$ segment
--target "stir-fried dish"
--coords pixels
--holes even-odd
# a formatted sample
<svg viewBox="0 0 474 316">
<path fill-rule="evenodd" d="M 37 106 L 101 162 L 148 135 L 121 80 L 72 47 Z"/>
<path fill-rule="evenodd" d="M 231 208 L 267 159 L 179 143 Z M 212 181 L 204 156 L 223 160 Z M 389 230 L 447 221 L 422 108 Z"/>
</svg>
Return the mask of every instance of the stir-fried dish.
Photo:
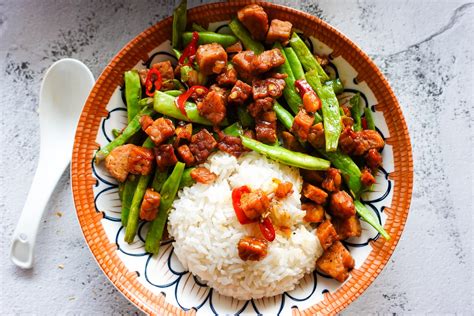
<svg viewBox="0 0 474 316">
<path fill-rule="evenodd" d="M 209 157 L 219 151 L 238 158 L 255 152 L 277 162 L 297 169 L 304 182 L 299 189 L 292 182 L 274 178 L 269 190 L 245 185 L 232 188 L 231 199 L 235 217 L 242 226 L 253 225 L 259 229 L 242 237 L 235 245 L 240 261 L 259 262 L 268 256 L 269 248 L 276 237 L 289 238 L 293 233 L 290 214 L 280 208 L 283 202 L 297 190 L 301 198 L 300 211 L 304 212 L 303 225 L 315 233 L 323 252 L 316 261 L 317 270 L 341 282 L 346 280 L 355 261 L 341 241 L 361 235 L 361 219 L 370 224 L 387 240 L 390 236 L 360 201 L 361 193 L 370 189 L 376 181 L 374 176 L 382 162 L 383 138 L 375 129 L 371 111 L 361 109 L 360 94 L 355 94 L 350 99 L 337 97 L 344 91 L 340 79 L 331 77 L 327 72 L 328 56 L 313 55 L 290 22 L 270 18 L 261 6 L 254 4 L 241 8 L 229 25 L 231 34 L 214 33 L 197 24 L 188 25 L 186 17 L 186 4 L 184 0 L 174 12 L 172 47 L 176 58 L 151 64 L 150 68 L 127 71 L 124 75 L 124 90 L 129 124 L 121 131 L 114 130 L 115 139 L 96 153 L 96 161 L 105 160 L 106 169 L 119 183 L 122 206 L 122 222 L 125 227 L 125 241 L 132 243 L 140 220 L 151 222 L 145 245 L 146 251 L 157 254 L 165 231 L 168 215 L 179 190 L 196 184 L 212 185 L 220 176 L 204 166 Z"/>
</svg>

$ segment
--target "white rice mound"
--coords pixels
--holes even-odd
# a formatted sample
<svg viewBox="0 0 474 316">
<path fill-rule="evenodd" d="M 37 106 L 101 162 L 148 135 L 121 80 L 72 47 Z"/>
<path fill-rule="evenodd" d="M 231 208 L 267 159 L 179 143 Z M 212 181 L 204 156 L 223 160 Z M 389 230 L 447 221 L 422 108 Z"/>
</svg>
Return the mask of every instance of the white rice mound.
<svg viewBox="0 0 474 316">
<path fill-rule="evenodd" d="M 300 195 L 302 180 L 297 169 L 280 164 L 253 152 L 245 154 L 238 159 L 223 152 L 217 152 L 203 165 L 219 176 L 213 184 L 207 185 L 198 183 L 181 191 L 173 204 L 168 221 L 168 230 L 175 239 L 174 246 L 175 253 L 184 267 L 221 294 L 244 300 L 273 296 L 294 289 L 299 280 L 314 270 L 316 261 L 323 251 L 314 230 L 303 222 L 305 212 L 301 210 Z M 291 237 L 287 238 L 277 233 L 275 240 L 269 244 L 267 257 L 260 261 L 243 261 L 239 258 L 237 246 L 240 239 L 247 235 L 257 235 L 259 230 L 257 224 L 242 225 L 238 222 L 232 204 L 231 193 L 233 188 L 246 185 L 254 189 L 270 190 L 273 178 L 293 182 L 293 193 L 282 201 L 281 207 L 291 215 Z"/>
</svg>

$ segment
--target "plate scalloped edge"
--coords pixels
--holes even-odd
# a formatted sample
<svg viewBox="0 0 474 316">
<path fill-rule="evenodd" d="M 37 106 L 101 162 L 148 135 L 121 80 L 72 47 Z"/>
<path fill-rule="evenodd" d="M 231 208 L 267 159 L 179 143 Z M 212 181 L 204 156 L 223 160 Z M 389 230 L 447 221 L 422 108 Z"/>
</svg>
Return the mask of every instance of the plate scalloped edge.
<svg viewBox="0 0 474 316">
<path fill-rule="evenodd" d="M 413 166 L 410 141 L 404 119 L 397 101 L 385 78 L 365 53 L 338 31 L 319 19 L 297 10 L 269 3 L 262 3 L 271 17 L 290 20 L 299 29 L 308 35 L 313 35 L 333 49 L 331 56 L 334 61 L 341 55 L 356 71 L 357 75 L 353 84 L 361 84 L 365 82 L 377 102 L 374 107 L 377 112 L 381 111 L 390 136 L 386 139 L 393 157 L 393 170 L 384 173 L 384 177 L 393 185 L 391 206 L 382 208 L 386 217 L 385 229 L 391 234 L 392 238 L 388 243 L 379 237 L 370 242 L 372 249 L 367 259 L 352 273 L 352 277 L 335 292 L 325 292 L 324 300 L 304 310 L 293 309 L 293 313 L 310 314 L 318 313 L 332 314 L 341 310 L 362 293 L 382 270 L 393 251 L 403 230 L 408 213 L 411 198 Z M 155 294 L 138 280 L 136 271 L 129 271 L 117 254 L 117 244 L 109 240 L 101 223 L 104 214 L 96 211 L 93 187 L 100 184 L 92 174 L 91 158 L 98 147 L 96 140 L 103 117 L 109 116 L 105 106 L 111 98 L 117 86 L 122 85 L 122 74 L 142 60 L 146 60 L 150 51 L 169 37 L 171 29 L 171 18 L 167 18 L 143 32 L 123 48 L 105 69 L 93 89 L 81 116 L 76 135 L 71 172 L 74 198 L 78 217 L 86 240 L 100 267 L 118 289 L 137 306 L 146 312 L 154 314 L 172 313 L 177 314 L 185 314 L 183 310 L 166 302 L 163 294 Z M 200 6 L 189 11 L 189 19 L 204 24 L 220 20 L 228 20 L 232 13 L 249 1 L 237 1 L 229 3 L 217 3 Z M 188 312 L 194 313 L 192 309 Z"/>
</svg>

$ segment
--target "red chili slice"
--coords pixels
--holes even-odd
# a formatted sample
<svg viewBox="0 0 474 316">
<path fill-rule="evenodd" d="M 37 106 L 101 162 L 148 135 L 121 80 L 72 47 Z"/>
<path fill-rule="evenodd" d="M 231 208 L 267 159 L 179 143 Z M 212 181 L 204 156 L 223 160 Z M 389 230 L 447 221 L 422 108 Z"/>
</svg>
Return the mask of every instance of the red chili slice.
<svg viewBox="0 0 474 316">
<path fill-rule="evenodd" d="M 256 220 L 253 221 L 246 216 L 241 207 L 241 196 L 245 193 L 250 193 L 251 191 L 249 187 L 244 185 L 240 187 L 233 189 L 232 193 L 232 197 L 233 207 L 238 220 L 242 225 L 251 223 L 255 221 Z"/>
<path fill-rule="evenodd" d="M 162 83 L 162 77 L 160 72 L 156 68 L 152 68 L 148 71 L 145 83 L 146 93 L 148 96 L 153 97 L 153 96 L 155 92 L 156 91 L 160 90 Z"/>
<path fill-rule="evenodd" d="M 262 220 L 264 221 L 259 222 L 259 227 L 261 232 L 265 239 L 271 242 L 275 239 L 275 230 L 271 221 L 269 217 L 266 217 Z"/>
<path fill-rule="evenodd" d="M 204 94 L 208 92 L 208 88 L 204 86 L 199 85 L 195 85 L 195 86 L 190 87 L 186 92 L 180 95 L 175 99 L 175 103 L 176 105 L 183 115 L 187 117 L 187 114 L 185 108 L 186 101 L 191 97 L 191 95 L 199 89 L 203 90 Z"/>
<path fill-rule="evenodd" d="M 361 118 L 361 124 L 363 129 L 366 130 L 367 128 L 367 121 L 365 117 Z"/>
<path fill-rule="evenodd" d="M 303 101 L 304 108 L 308 110 L 308 108 L 312 110 L 308 112 L 315 112 L 321 108 L 322 104 L 320 99 L 316 93 L 305 79 L 300 79 L 295 81 L 295 86 L 301 97 Z"/>
<path fill-rule="evenodd" d="M 198 32 L 193 32 L 192 39 L 189 44 L 185 47 L 181 56 L 179 59 L 179 64 L 182 65 L 188 64 L 187 65 L 194 63 L 193 62 L 197 51 L 199 36 Z M 186 63 L 186 59 L 187 57 L 188 61 Z"/>
</svg>

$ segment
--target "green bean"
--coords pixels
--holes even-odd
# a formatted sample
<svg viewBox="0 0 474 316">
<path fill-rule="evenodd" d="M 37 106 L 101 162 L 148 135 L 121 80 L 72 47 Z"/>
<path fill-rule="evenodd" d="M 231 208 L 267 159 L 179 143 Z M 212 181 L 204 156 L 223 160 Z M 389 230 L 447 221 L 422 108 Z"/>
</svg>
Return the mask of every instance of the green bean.
<svg viewBox="0 0 474 316">
<path fill-rule="evenodd" d="M 185 87 L 179 80 L 175 79 L 168 79 L 163 81 L 163 85 L 170 83 L 173 83 L 174 85 L 173 90 L 178 90 L 183 91 L 187 89 Z M 168 90 L 166 91 L 170 91 L 172 90 Z"/>
<path fill-rule="evenodd" d="M 371 112 L 370 108 L 366 107 L 364 110 L 366 122 L 367 122 L 367 129 L 371 130 L 375 130 L 375 123 L 373 118 L 372 111 Z"/>
<path fill-rule="evenodd" d="M 242 125 L 238 122 L 236 122 L 231 125 L 230 125 L 223 130 L 223 133 L 230 136 L 238 137 L 242 135 L 243 133 Z"/>
<path fill-rule="evenodd" d="M 182 54 L 183 53 L 178 50 L 174 48 L 172 48 L 172 50 L 176 58 L 179 60 Z"/>
<path fill-rule="evenodd" d="M 130 205 L 130 209 L 128 214 L 128 218 L 126 221 L 127 225 L 126 227 L 124 240 L 128 243 L 132 243 L 136 235 L 139 219 L 140 207 L 146 190 L 150 181 L 152 175 L 151 173 L 147 175 L 141 175 L 138 180 L 136 188 Z M 148 148 L 153 148 L 154 144 L 152 140 L 148 137 L 143 144 L 143 147 Z"/>
<path fill-rule="evenodd" d="M 238 106 L 237 109 L 237 113 L 240 123 L 241 121 L 242 126 L 247 128 L 254 125 L 254 120 L 252 116 L 248 113 L 247 109 L 243 106 Z"/>
<path fill-rule="evenodd" d="M 207 32 L 208 30 L 203 27 L 202 26 L 198 24 L 193 22 L 191 27 L 193 31 L 200 32 Z"/>
<path fill-rule="evenodd" d="M 373 215 L 373 213 L 368 210 L 367 207 L 358 200 L 354 200 L 356 211 L 362 219 L 376 229 L 386 240 L 390 240 L 391 237 L 379 223 L 377 218 Z"/>
<path fill-rule="evenodd" d="M 176 97 L 182 94 L 184 92 L 180 90 L 168 90 L 163 92 L 166 93 L 166 94 L 171 96 Z"/>
<path fill-rule="evenodd" d="M 232 35 L 226 34 L 221 34 L 213 32 L 203 31 L 205 32 L 198 32 L 199 36 L 198 45 L 208 44 L 215 43 L 221 44 L 223 47 L 227 47 L 237 42 L 238 38 Z M 191 41 L 194 32 L 186 32 L 182 34 L 183 44 L 186 45 Z"/>
<path fill-rule="evenodd" d="M 183 82 L 187 82 L 190 78 L 190 73 L 196 71 L 192 68 L 193 67 L 189 65 L 185 65 L 180 68 L 180 77 Z"/>
<path fill-rule="evenodd" d="M 276 101 L 275 102 L 273 108 L 279 121 L 283 124 L 283 126 L 289 130 L 291 130 L 293 124 L 294 118 L 290 112 L 288 111 Z"/>
<path fill-rule="evenodd" d="M 125 97 L 126 101 L 128 118 L 128 123 L 132 120 L 139 111 L 140 109 L 138 105 L 138 101 L 140 100 L 142 94 L 140 78 L 136 70 L 131 70 L 124 73 L 125 91 Z"/>
<path fill-rule="evenodd" d="M 122 202 L 123 198 L 124 185 L 125 185 L 124 183 L 120 182 L 118 185 L 118 193 L 120 201 Z"/>
<path fill-rule="evenodd" d="M 258 54 L 262 53 L 264 51 L 264 47 L 263 44 L 253 39 L 248 31 L 235 17 L 229 24 L 229 26 L 234 35 L 241 41 L 246 50 L 250 50 Z"/>
<path fill-rule="evenodd" d="M 351 108 L 351 115 L 354 121 L 353 128 L 355 132 L 362 130 L 361 120 L 360 105 L 360 93 L 358 93 L 352 97 L 349 102 L 350 102 Z"/>
<path fill-rule="evenodd" d="M 292 47 L 285 47 L 284 49 L 286 56 L 287 59 L 291 67 L 291 69 L 295 78 L 295 80 L 304 79 L 305 79 L 305 76 L 303 68 L 301 63 Z"/>
<path fill-rule="evenodd" d="M 294 114 L 298 113 L 300 105 L 302 104 L 302 100 L 295 87 L 295 78 L 292 71 L 289 61 L 280 43 L 276 42 L 273 46 L 273 48 L 278 48 L 283 55 L 285 59 L 285 63 L 279 67 L 277 71 L 280 73 L 286 74 L 287 76 L 284 80 L 286 84 L 283 91 L 283 95 L 288 105 Z"/>
<path fill-rule="evenodd" d="M 119 137 L 121 135 L 121 131 L 118 129 L 114 129 L 116 128 L 112 129 L 112 134 L 114 137 L 115 138 Z"/>
<path fill-rule="evenodd" d="M 331 85 L 336 95 L 341 93 L 344 91 L 344 87 L 341 80 L 338 78 L 330 80 L 324 83 L 327 85 Z"/>
<path fill-rule="evenodd" d="M 179 185 L 179 190 L 185 187 L 187 187 L 192 185 L 196 182 L 195 181 L 191 176 L 191 172 L 196 168 L 192 167 L 190 168 L 188 168 L 184 169 Z"/>
<path fill-rule="evenodd" d="M 134 195 L 136 189 L 138 184 L 139 176 L 131 174 L 130 174 L 127 179 L 124 185 L 121 212 L 121 217 L 122 225 L 126 227 L 127 226 L 130 209 Z"/>
<path fill-rule="evenodd" d="M 315 124 L 322 122 L 323 122 L 323 119 L 319 113 L 320 112 L 316 112 L 314 113 L 315 119 Z"/>
<path fill-rule="evenodd" d="M 161 196 L 161 200 L 157 217 L 152 222 L 146 237 L 145 244 L 145 250 L 150 253 L 157 254 L 159 251 L 160 245 L 160 241 L 162 237 L 167 219 L 169 210 L 171 207 L 177 193 L 184 169 L 185 164 L 179 161 L 175 166 L 171 174 L 165 182 L 160 192 Z"/>
<path fill-rule="evenodd" d="M 145 115 L 152 115 L 154 112 L 153 108 L 150 108 L 146 106 L 138 113 L 122 132 L 122 134 L 111 142 L 105 146 L 96 153 L 96 159 L 98 163 L 105 158 L 113 149 L 124 144 L 137 132 L 141 129 L 140 118 Z"/>
<path fill-rule="evenodd" d="M 241 136 L 243 146 L 247 148 L 255 151 L 268 157 L 269 158 L 282 163 L 288 165 L 304 169 L 313 170 L 326 170 L 330 167 L 330 162 L 326 160 L 308 155 L 303 153 L 295 152 L 279 146 L 273 146 L 264 144 L 260 142 L 244 136 Z"/>
<path fill-rule="evenodd" d="M 327 152 L 318 148 L 318 152 L 324 157 L 330 161 L 336 168 L 340 170 L 343 177 L 352 195 L 356 198 L 358 198 L 361 192 L 362 188 L 362 184 L 360 179 L 361 175 L 361 171 L 357 165 L 349 156 L 339 151 L 333 152 Z"/>
<path fill-rule="evenodd" d="M 330 79 L 329 77 L 313 55 L 312 53 L 300 37 L 294 31 L 290 39 L 290 44 L 301 63 L 303 67 L 307 72 L 312 70 L 316 70 L 322 82 L 324 82 Z"/>
<path fill-rule="evenodd" d="M 339 111 L 339 104 L 337 99 L 331 86 L 325 85 L 322 84 L 316 70 L 311 71 L 306 73 L 306 79 L 311 86 L 316 92 L 321 100 L 325 135 L 326 151 L 331 152 L 336 151 L 340 134 L 342 130 L 341 119 Z"/>
<path fill-rule="evenodd" d="M 156 91 L 154 95 L 154 107 L 155 111 L 164 115 L 180 120 L 212 126 L 213 125 L 210 121 L 203 117 L 199 115 L 196 104 L 191 102 L 186 102 L 185 107 L 187 116 L 183 115 L 176 105 L 175 102 L 175 98 L 160 91 Z M 220 124 L 227 125 L 227 120 L 225 120 Z"/>
<path fill-rule="evenodd" d="M 161 170 L 158 168 L 157 167 L 152 182 L 151 186 L 155 192 L 160 192 L 164 183 L 166 180 L 168 176 L 168 169 L 162 170 Z"/>
<path fill-rule="evenodd" d="M 172 47 L 176 49 L 180 48 L 181 41 L 181 37 L 185 30 L 187 22 L 187 0 L 181 0 L 180 4 L 175 9 L 173 13 L 172 37 Z"/>
<path fill-rule="evenodd" d="M 151 97 L 147 97 L 139 100 L 138 104 L 141 109 L 145 108 L 143 107 L 148 107 L 152 108 L 153 104 L 153 98 Z"/>
</svg>

